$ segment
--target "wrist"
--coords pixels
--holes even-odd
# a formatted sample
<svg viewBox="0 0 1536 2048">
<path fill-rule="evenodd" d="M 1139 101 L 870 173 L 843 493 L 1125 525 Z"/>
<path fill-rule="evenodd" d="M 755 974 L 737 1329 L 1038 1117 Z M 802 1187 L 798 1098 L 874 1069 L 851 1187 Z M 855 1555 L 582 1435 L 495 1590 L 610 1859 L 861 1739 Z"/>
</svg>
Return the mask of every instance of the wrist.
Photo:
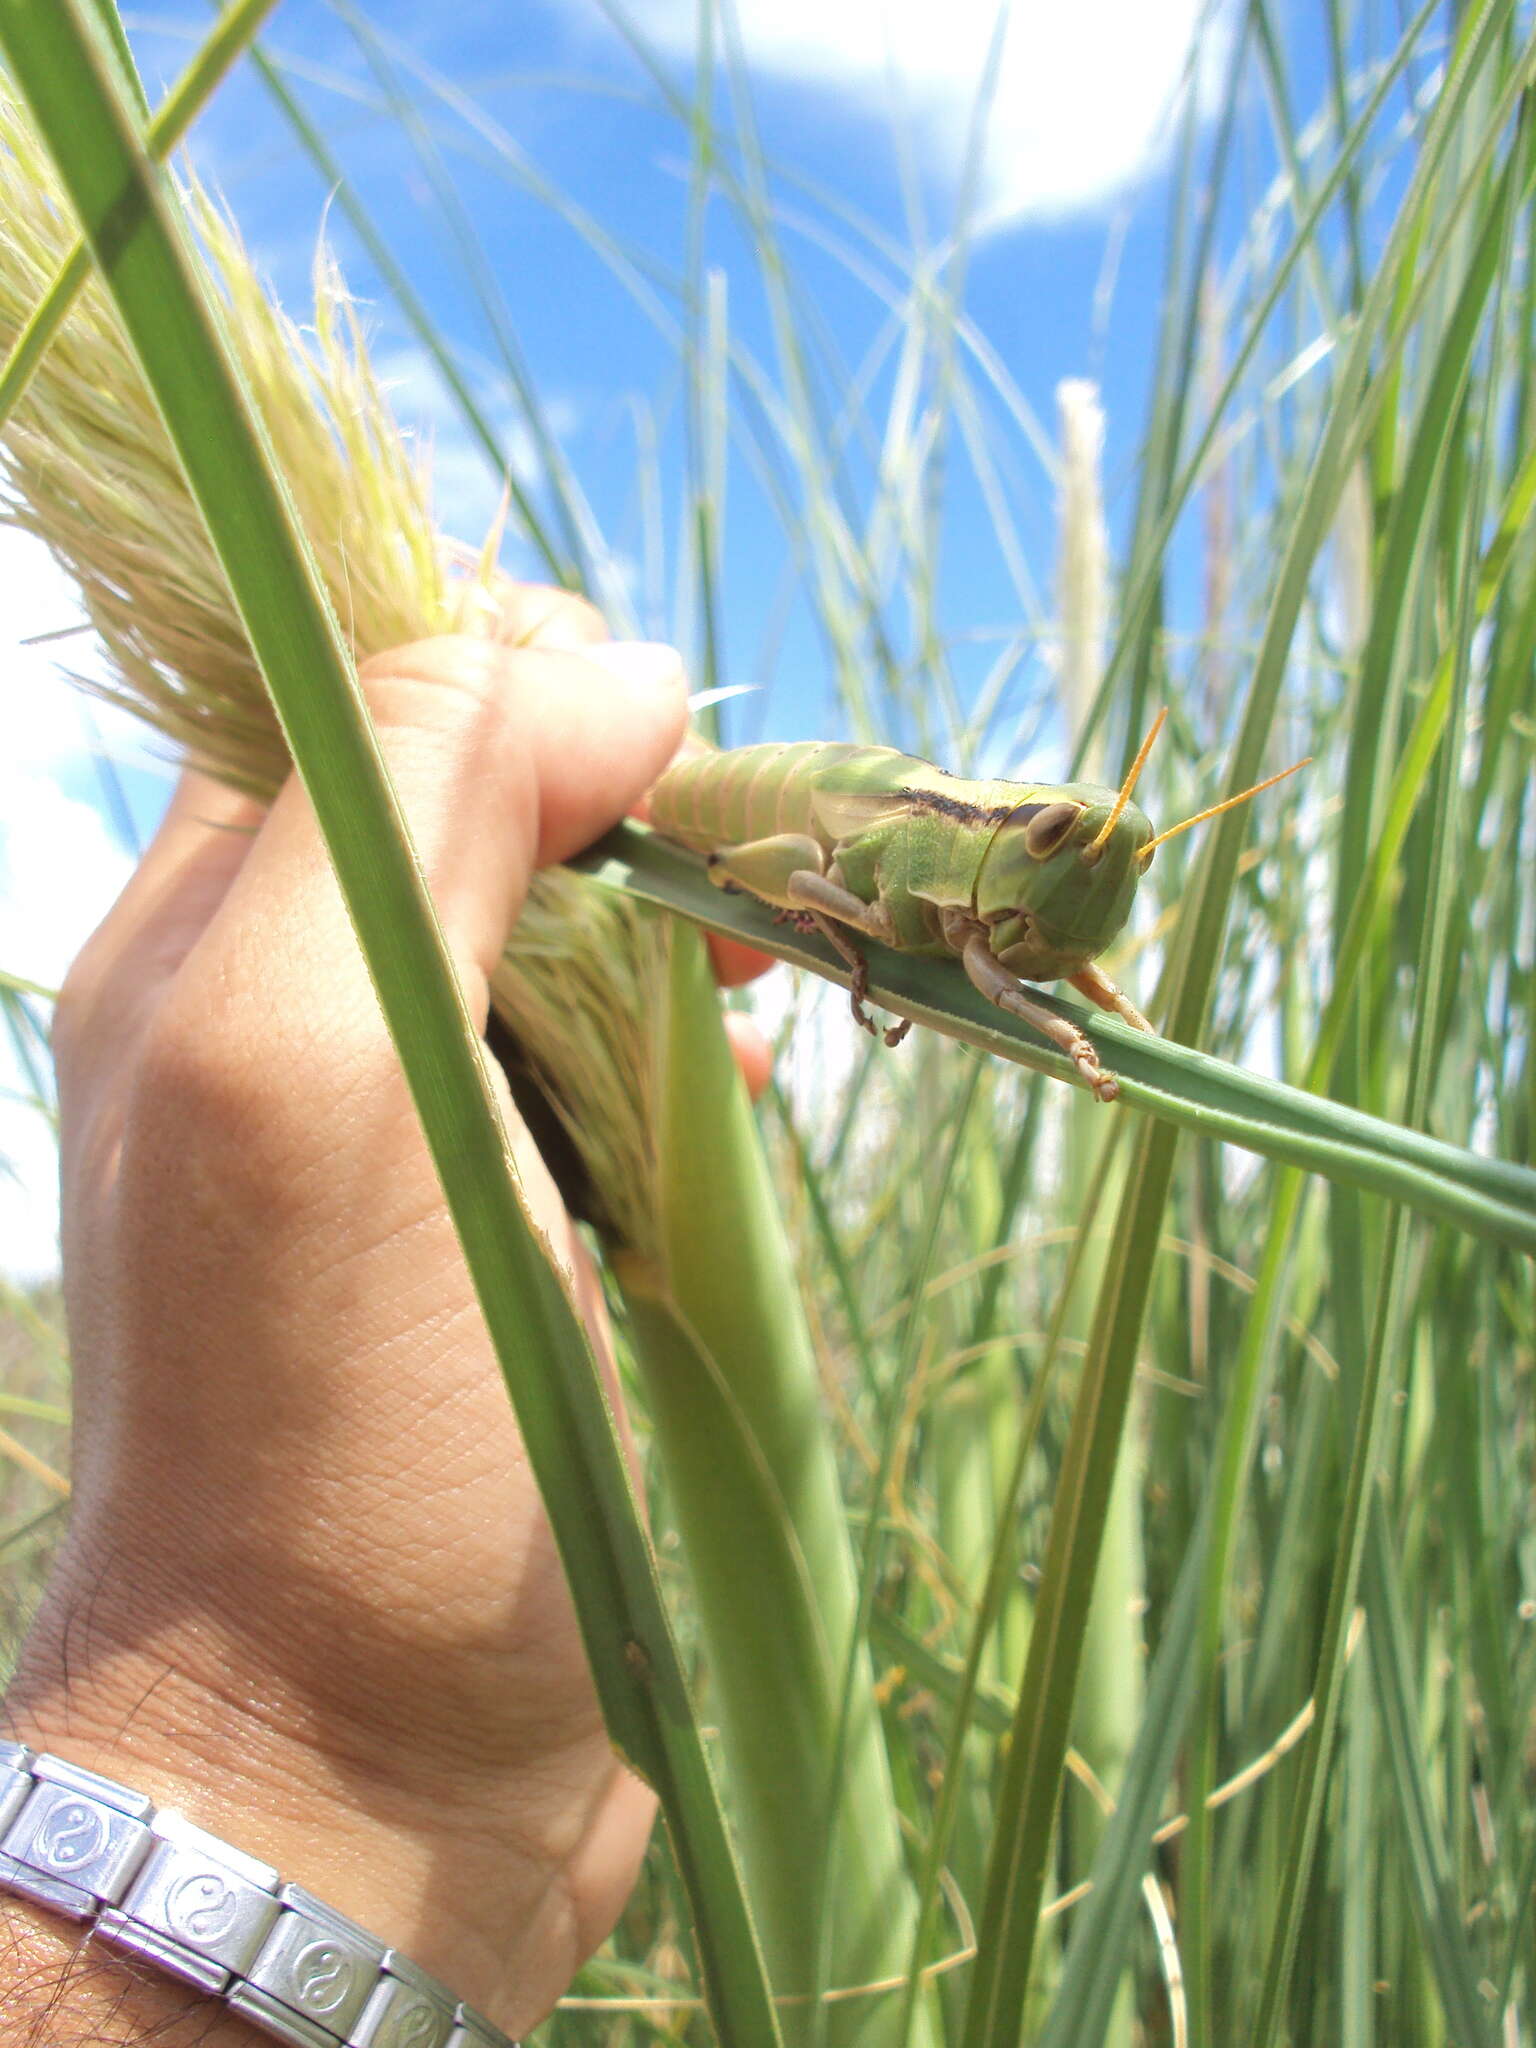
<svg viewBox="0 0 1536 2048">
<path fill-rule="evenodd" d="M 77 1924 L 86 1947 L 113 1949 L 185 1983 L 261 2033 L 296 2048 L 364 2048 L 512 2048 L 506 2037 L 412 1962 L 246 1853 L 161 1809 L 137 1790 L 53 1755 L 6 1743 L 0 1750 L 0 1886 Z M 66 1957 L 56 1981 L 77 2008 L 90 1987 L 80 1984 L 75 1957 Z"/>
<path fill-rule="evenodd" d="M 558 1863 L 540 1853 L 536 1828 L 527 1830 L 528 1853 L 508 1849 L 520 1834 L 494 1806 L 516 1801 L 516 1787 L 486 1787 L 442 1764 L 406 1726 L 390 1748 L 330 1719 L 314 1727 L 302 1701 L 192 1623 L 174 1643 L 117 1639 L 109 1615 L 69 1599 L 67 1592 L 44 1609 L 6 1700 L 8 1737 L 125 1784 L 282 1875 L 412 1960 L 511 2033 L 524 2031 L 578 1966 L 569 1901 Z"/>
<path fill-rule="evenodd" d="M 263 2038 L 246 2022 L 220 2010 L 200 1993 L 161 1974 L 103 1950 L 84 1940 L 81 1928 L 18 1896 L 0 1895 L 0 2035 L 10 2048 L 133 2048 L 152 2041 L 159 2048 L 262 2048 Z"/>
</svg>

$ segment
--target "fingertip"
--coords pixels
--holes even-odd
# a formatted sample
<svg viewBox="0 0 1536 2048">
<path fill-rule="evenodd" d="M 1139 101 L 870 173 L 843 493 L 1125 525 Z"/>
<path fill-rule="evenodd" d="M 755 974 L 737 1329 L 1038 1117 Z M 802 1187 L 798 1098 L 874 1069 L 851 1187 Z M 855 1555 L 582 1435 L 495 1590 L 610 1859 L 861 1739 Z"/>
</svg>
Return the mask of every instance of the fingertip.
<svg viewBox="0 0 1536 2048">
<path fill-rule="evenodd" d="M 547 684 L 566 693 L 558 702 L 546 696 L 539 711 L 543 727 L 542 804 L 538 858 L 541 864 L 563 859 L 589 844 L 637 804 L 674 755 L 687 719 L 687 682 L 681 655 L 671 647 L 649 642 L 610 642 L 581 652 L 545 658 L 565 665 L 549 672 Z"/>
<path fill-rule="evenodd" d="M 742 1074 L 750 1099 L 756 1102 L 765 1091 L 772 1076 L 773 1055 L 769 1041 L 756 1020 L 743 1012 L 727 1011 L 723 1017 L 733 1056 Z"/>
<path fill-rule="evenodd" d="M 687 709 L 686 673 L 682 655 L 666 643 L 639 641 L 608 641 L 580 649 L 581 658 L 617 678 L 627 689 L 643 700 L 655 702 L 669 714 L 679 716 L 679 738 Z"/>
<path fill-rule="evenodd" d="M 778 963 L 773 957 L 722 934 L 709 933 L 708 942 L 716 981 L 723 987 L 734 987 L 750 982 Z"/>
</svg>

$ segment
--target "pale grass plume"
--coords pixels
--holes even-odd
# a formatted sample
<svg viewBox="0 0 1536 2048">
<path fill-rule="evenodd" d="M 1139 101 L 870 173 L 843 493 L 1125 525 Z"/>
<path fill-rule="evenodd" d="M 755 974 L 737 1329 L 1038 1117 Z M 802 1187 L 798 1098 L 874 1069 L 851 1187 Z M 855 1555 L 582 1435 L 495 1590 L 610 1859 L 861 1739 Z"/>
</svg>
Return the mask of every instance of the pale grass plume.
<svg viewBox="0 0 1536 2048">
<path fill-rule="evenodd" d="M 1371 485 L 1363 460 L 1354 463 L 1341 494 L 1332 537 L 1332 572 L 1327 590 L 1328 618 L 1342 661 L 1357 661 L 1369 631 L 1373 590 Z"/>
<path fill-rule="evenodd" d="M 1057 388 L 1061 456 L 1058 517 L 1059 539 L 1058 598 L 1060 621 L 1060 679 L 1073 740 L 1083 731 L 1104 668 L 1108 613 L 1108 540 L 1104 517 L 1101 475 L 1106 421 L 1097 385 L 1087 379 L 1062 379 Z"/>
<path fill-rule="evenodd" d="M 266 800 L 288 773 L 287 749 L 210 541 L 110 300 L 94 279 L 88 281 L 15 411 L 0 427 L 0 520 L 40 536 L 74 581 L 105 654 L 104 680 L 90 686 L 144 719 L 212 775 Z M 436 633 L 496 631 L 494 545 L 477 552 L 441 542 L 433 522 L 427 465 L 402 436 L 369 362 L 362 322 L 331 259 L 316 257 L 313 326 L 303 331 L 274 304 L 226 214 L 195 184 L 181 187 L 234 351 L 343 630 L 359 660 Z M 665 921 L 576 877 L 541 874 L 495 981 L 494 998 L 582 1156 L 599 1220 L 631 1247 L 645 1224 L 650 1147 L 641 1117 L 650 1020 L 661 1013 L 668 946 Z M 8 354 L 73 244 L 74 218 L 22 110 L 0 90 L 0 359 Z"/>
</svg>

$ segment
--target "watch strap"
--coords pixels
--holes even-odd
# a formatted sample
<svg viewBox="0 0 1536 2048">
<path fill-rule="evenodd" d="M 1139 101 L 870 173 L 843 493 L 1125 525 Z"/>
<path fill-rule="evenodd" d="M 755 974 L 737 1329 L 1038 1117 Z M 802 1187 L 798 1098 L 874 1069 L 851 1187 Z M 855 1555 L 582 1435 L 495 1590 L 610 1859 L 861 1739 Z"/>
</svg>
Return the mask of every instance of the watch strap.
<svg viewBox="0 0 1536 2048">
<path fill-rule="evenodd" d="M 147 1961 L 203 1992 L 289 2048 L 512 2048 L 509 2038 L 408 1959 L 264 1864 L 109 1778 L 21 1744 L 0 1743 L 0 1886 L 85 1925 L 89 1938 Z"/>
</svg>

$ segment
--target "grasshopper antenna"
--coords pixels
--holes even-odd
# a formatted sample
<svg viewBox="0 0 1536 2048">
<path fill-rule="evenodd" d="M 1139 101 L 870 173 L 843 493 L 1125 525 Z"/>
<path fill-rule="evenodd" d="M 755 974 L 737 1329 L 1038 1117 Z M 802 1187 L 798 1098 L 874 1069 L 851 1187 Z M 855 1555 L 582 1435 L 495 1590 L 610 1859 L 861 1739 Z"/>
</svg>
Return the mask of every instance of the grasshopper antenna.
<svg viewBox="0 0 1536 2048">
<path fill-rule="evenodd" d="M 1156 847 L 1194 826 L 1242 804 L 1309 764 L 1313 757 L 1306 757 L 1242 792 L 1195 814 L 1156 836 L 1142 849 L 1138 858 L 1145 865 Z"/>
<path fill-rule="evenodd" d="M 1082 851 L 1082 860 L 1091 865 L 1096 861 L 1103 847 L 1107 843 L 1131 797 L 1146 761 L 1166 719 L 1166 707 L 1159 711 L 1132 763 L 1107 820 L 1097 835 Z"/>
</svg>

